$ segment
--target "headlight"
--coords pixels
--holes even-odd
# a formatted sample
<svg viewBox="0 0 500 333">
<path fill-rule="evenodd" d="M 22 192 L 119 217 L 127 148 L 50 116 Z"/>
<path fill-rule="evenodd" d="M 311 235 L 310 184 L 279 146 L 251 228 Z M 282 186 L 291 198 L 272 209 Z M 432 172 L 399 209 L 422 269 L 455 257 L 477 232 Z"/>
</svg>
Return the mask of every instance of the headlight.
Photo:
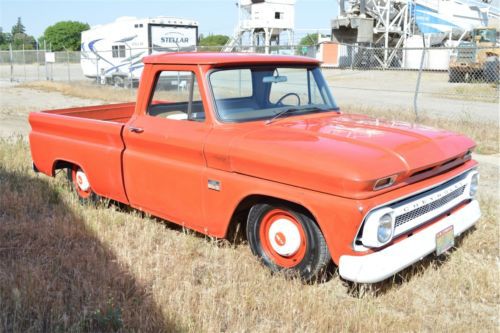
<svg viewBox="0 0 500 333">
<path fill-rule="evenodd" d="M 394 214 L 392 208 L 386 207 L 372 211 L 366 218 L 363 226 L 363 230 L 361 240 L 364 246 L 371 247 L 380 247 L 388 243 L 392 239 L 394 227 Z"/>
<path fill-rule="evenodd" d="M 476 173 L 472 175 L 469 190 L 469 194 L 472 198 L 473 197 L 476 195 L 478 189 L 479 183 L 479 173 Z"/>
<path fill-rule="evenodd" d="M 392 236 L 393 229 L 392 226 L 392 218 L 391 214 L 387 213 L 381 217 L 379 221 L 379 224 L 377 234 L 377 238 L 380 243 L 385 243 L 389 241 Z"/>
</svg>

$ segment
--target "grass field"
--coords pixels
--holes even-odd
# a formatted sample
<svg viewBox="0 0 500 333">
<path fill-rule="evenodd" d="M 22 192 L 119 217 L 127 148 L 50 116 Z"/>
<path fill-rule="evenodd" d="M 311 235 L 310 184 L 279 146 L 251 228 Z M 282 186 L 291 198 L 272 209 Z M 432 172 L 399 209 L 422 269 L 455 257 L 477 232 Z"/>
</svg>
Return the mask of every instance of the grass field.
<svg viewBox="0 0 500 333">
<path fill-rule="evenodd" d="M 341 280 L 333 270 L 330 281 L 309 285 L 269 273 L 251 254 L 246 244 L 207 238 L 160 220 L 144 217 L 136 211 L 117 207 L 110 202 L 102 202 L 95 207 L 81 205 L 61 174 L 54 179 L 32 173 L 28 145 L 21 139 L 2 139 L 0 143 L 0 332 L 94 332 L 98 331 L 265 332 L 412 331 L 453 332 L 481 331 L 496 332 L 499 326 L 499 257 L 498 194 L 488 195 L 484 191 L 480 198 L 483 216 L 475 229 L 460 238 L 457 248 L 441 257 L 429 257 L 388 281 L 371 286 L 351 284 Z M 482 179 L 497 179 L 491 170 L 482 175 Z"/>
</svg>

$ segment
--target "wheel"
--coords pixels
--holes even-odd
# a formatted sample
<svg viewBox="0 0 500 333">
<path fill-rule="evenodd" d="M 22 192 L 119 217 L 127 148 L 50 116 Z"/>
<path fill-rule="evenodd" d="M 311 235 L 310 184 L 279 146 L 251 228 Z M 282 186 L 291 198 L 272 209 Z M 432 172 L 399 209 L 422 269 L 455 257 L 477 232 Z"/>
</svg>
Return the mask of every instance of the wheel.
<svg viewBox="0 0 500 333">
<path fill-rule="evenodd" d="M 289 93 L 288 93 L 279 98 L 277 102 L 274 104 L 279 105 L 283 105 L 282 102 L 284 99 L 290 96 L 294 96 L 296 97 L 298 102 L 297 106 L 299 106 L 301 105 L 301 101 L 299 95 L 297 93 L 291 92 Z"/>
<path fill-rule="evenodd" d="M 267 204 L 257 204 L 251 208 L 247 222 L 247 238 L 252 251 L 264 264 L 274 272 L 284 271 L 288 275 L 292 276 L 297 275 L 307 282 L 317 279 L 331 261 L 330 255 L 324 238 L 317 224 L 308 216 L 286 206 L 275 206 Z"/>
<path fill-rule="evenodd" d="M 122 77 L 118 75 L 114 76 L 113 77 L 113 83 L 114 87 L 125 87 L 125 79 Z"/>
<path fill-rule="evenodd" d="M 453 83 L 460 82 L 464 82 L 465 80 L 465 73 L 463 72 L 452 69 L 449 69 L 449 78 L 448 82 Z"/>
<path fill-rule="evenodd" d="M 79 198 L 83 202 L 96 202 L 99 198 L 93 191 L 91 187 L 90 183 L 84 171 L 79 167 L 75 165 L 71 168 L 67 168 L 67 173 L 68 179 L 72 184 Z"/>
<path fill-rule="evenodd" d="M 497 83 L 499 82 L 500 74 L 499 69 L 500 67 L 499 62 L 499 58 L 495 56 L 489 56 L 486 61 L 484 65 L 483 74 L 483 76 L 486 82 L 491 83 Z"/>
</svg>

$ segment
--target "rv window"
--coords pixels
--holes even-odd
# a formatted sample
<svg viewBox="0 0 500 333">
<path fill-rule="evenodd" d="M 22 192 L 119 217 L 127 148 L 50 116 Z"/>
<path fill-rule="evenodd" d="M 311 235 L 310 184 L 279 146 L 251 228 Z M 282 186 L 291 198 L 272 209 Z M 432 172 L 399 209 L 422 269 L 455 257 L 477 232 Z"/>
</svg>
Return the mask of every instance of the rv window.
<svg viewBox="0 0 500 333">
<path fill-rule="evenodd" d="M 205 113 L 195 73 L 186 71 L 181 72 L 175 71 L 162 71 L 158 76 L 156 81 L 154 93 L 148 107 L 147 112 L 149 116 L 159 117 L 174 120 L 187 120 L 204 122 L 205 118 Z"/>
<path fill-rule="evenodd" d="M 112 48 L 112 57 L 115 58 L 124 58 L 125 56 L 125 46 L 123 45 L 113 45 Z"/>
</svg>

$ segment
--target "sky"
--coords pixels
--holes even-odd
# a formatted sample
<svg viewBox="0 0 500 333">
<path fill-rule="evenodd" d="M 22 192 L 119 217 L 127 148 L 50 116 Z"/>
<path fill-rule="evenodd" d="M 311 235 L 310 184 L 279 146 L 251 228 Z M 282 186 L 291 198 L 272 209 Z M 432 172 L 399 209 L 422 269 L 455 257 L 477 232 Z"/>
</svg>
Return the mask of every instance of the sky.
<svg viewBox="0 0 500 333">
<path fill-rule="evenodd" d="M 139 18 L 161 16 L 172 16 L 196 20 L 199 24 L 199 32 L 205 35 L 211 34 L 219 34 L 232 35 L 238 19 L 236 0 L 149 0 L 144 1 L 134 0 L 68 0 L 64 1 L 50 0 L 0 0 L 0 25 L 4 32 L 9 32 L 20 16 L 26 29 L 26 33 L 37 38 L 41 36 L 47 27 L 59 21 L 69 20 L 83 22 L 93 25 L 109 23 L 122 16 L 134 16 Z M 296 38 L 308 32 L 314 32 L 321 28 L 320 32 L 328 33 L 331 19 L 337 15 L 337 0 L 297 0 L 295 10 L 295 18 Z"/>
</svg>

